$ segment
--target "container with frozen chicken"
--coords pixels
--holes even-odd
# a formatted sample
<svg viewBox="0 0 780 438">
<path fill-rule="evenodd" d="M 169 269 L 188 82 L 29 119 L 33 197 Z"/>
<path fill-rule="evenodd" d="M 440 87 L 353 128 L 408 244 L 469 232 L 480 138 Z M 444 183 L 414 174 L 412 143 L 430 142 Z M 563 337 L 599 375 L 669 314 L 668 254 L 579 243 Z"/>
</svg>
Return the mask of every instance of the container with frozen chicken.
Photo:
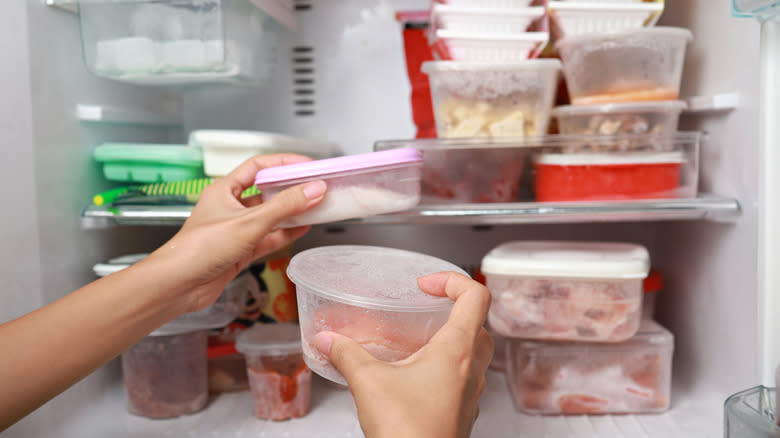
<svg viewBox="0 0 780 438">
<path fill-rule="evenodd" d="M 638 102 L 611 104 L 589 105 L 570 105 L 557 107 L 552 110 L 552 117 L 557 119 L 559 133 L 565 135 L 609 135 L 632 134 L 674 135 L 677 131 L 680 113 L 688 106 L 682 101 L 651 101 L 647 102 Z"/>
<path fill-rule="evenodd" d="M 674 341 L 673 334 L 653 321 L 645 321 L 637 334 L 624 342 L 616 343 L 553 342 L 516 339 L 508 339 L 506 348 L 507 360 L 507 381 L 517 409 L 528 414 L 557 415 L 608 414 L 636 414 L 659 413 L 668 409 L 670 403 L 671 369 Z"/>
<path fill-rule="evenodd" d="M 392 150 L 354 155 L 268 168 L 262 170 L 256 174 L 255 184 L 262 192 L 263 201 L 267 201 L 283 190 L 295 185 L 311 181 L 322 180 L 327 184 L 327 193 L 321 203 L 304 213 L 280 223 L 280 227 L 290 227 L 331 222 L 405 210 L 415 207 L 420 202 L 420 171 L 422 160 L 420 153 L 411 147 Z"/>
<path fill-rule="evenodd" d="M 319 247 L 302 252 L 293 257 L 288 269 L 288 276 L 296 284 L 304 360 L 314 372 L 334 382 L 347 384 L 343 377 L 316 347 L 315 334 L 325 331 L 335 332 L 354 339 L 379 360 L 391 362 L 404 359 L 420 349 L 446 321 L 454 303 L 447 297 L 430 296 L 418 288 L 417 277 L 444 271 L 464 272 L 456 266 L 443 260 L 419 253 L 382 247 L 344 245 Z"/>
<path fill-rule="evenodd" d="M 600 342 L 618 342 L 630 338 L 639 329 L 642 300 L 642 281 L 649 272 L 649 256 L 647 250 L 639 245 L 620 243 L 582 242 L 517 241 L 505 243 L 493 249 L 483 258 L 481 268 L 493 297 L 488 319 L 490 327 L 499 334 L 514 338 Z"/>
</svg>

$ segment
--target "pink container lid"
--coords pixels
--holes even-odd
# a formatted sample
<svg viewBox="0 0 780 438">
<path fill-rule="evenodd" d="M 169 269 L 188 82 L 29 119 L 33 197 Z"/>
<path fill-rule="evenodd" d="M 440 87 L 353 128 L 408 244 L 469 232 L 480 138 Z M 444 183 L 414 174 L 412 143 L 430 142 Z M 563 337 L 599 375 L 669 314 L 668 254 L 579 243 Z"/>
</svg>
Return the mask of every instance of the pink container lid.
<svg viewBox="0 0 780 438">
<path fill-rule="evenodd" d="M 422 163 L 421 153 L 415 148 L 399 148 L 378 152 L 374 152 L 326 159 L 299 163 L 263 169 L 256 174 L 255 185 L 259 186 L 312 177 L 323 176 L 345 172 L 414 163 Z"/>
</svg>

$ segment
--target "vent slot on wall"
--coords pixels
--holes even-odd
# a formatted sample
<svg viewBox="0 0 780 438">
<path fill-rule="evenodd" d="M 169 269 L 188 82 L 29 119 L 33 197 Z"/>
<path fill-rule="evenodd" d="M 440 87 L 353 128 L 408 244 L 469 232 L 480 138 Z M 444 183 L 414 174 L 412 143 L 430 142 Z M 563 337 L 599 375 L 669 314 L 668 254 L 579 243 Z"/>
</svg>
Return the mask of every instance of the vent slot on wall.
<svg viewBox="0 0 780 438">
<path fill-rule="evenodd" d="M 306 11 L 311 10 L 313 4 L 312 0 L 295 0 L 295 10 L 298 11 Z"/>
<path fill-rule="evenodd" d="M 292 77 L 294 114 L 297 116 L 313 116 L 315 113 L 315 105 L 314 50 L 312 46 L 296 46 L 292 48 Z M 303 2 L 296 2 L 296 9 L 298 4 Z"/>
</svg>

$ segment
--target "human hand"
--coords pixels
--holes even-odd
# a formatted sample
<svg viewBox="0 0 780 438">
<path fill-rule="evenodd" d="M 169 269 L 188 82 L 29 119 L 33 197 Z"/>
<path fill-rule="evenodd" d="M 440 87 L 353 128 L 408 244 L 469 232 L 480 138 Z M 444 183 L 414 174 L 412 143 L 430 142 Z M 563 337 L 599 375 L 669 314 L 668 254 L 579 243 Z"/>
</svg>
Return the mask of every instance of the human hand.
<svg viewBox="0 0 780 438">
<path fill-rule="evenodd" d="M 483 326 L 490 304 L 491 297 L 487 288 L 463 275 L 452 272 L 445 272 L 418 278 L 418 286 L 430 295 L 447 296 L 456 301 L 446 324 L 418 351 L 406 359 L 392 363 L 379 361 L 354 340 L 332 332 L 322 332 L 316 335 L 317 347 L 344 376 L 354 397 L 362 429 L 368 438 L 380 438 L 392 436 L 436 438 L 468 437 L 478 414 L 478 399 L 485 386 L 485 374 L 493 354 L 493 341 Z"/>
<path fill-rule="evenodd" d="M 253 184 L 256 173 L 264 168 L 296 163 L 311 160 L 307 157 L 291 154 L 279 154 L 253 157 L 225 177 L 215 181 L 203 191 L 197 204 L 179 232 L 163 246 L 140 263 L 156 266 L 163 271 L 161 278 L 169 278 L 169 289 L 176 301 L 182 305 L 181 313 L 201 310 L 213 303 L 231 280 L 252 261 L 282 248 L 303 235 L 309 227 L 275 229 L 276 225 L 281 221 L 304 212 L 318 204 L 324 197 L 326 186 L 323 181 L 314 181 L 288 188 L 274 196 L 270 201 L 263 204 L 260 195 L 242 199 L 241 193 Z"/>
</svg>

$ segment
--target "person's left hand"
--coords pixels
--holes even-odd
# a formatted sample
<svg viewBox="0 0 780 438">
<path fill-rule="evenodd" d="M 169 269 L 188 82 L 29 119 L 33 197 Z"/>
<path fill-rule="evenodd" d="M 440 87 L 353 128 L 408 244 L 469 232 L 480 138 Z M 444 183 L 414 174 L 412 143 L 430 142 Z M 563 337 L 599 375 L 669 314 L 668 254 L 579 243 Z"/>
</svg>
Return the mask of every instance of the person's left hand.
<svg viewBox="0 0 780 438">
<path fill-rule="evenodd" d="M 251 261 L 284 247 L 303 235 L 309 227 L 282 229 L 275 228 L 280 221 L 302 213 L 316 205 L 323 199 L 327 187 L 323 181 L 314 181 L 292 187 L 279 193 L 266 203 L 262 203 L 260 195 L 241 200 L 241 193 L 253 184 L 256 173 L 264 168 L 311 160 L 307 157 L 291 154 L 280 154 L 253 157 L 224 178 L 216 180 L 203 191 L 197 204 L 181 229 L 172 239 L 141 262 L 166 270 L 160 277 L 170 279 L 170 289 L 182 306 L 181 313 L 201 310 L 213 303 L 231 280 Z"/>
</svg>

